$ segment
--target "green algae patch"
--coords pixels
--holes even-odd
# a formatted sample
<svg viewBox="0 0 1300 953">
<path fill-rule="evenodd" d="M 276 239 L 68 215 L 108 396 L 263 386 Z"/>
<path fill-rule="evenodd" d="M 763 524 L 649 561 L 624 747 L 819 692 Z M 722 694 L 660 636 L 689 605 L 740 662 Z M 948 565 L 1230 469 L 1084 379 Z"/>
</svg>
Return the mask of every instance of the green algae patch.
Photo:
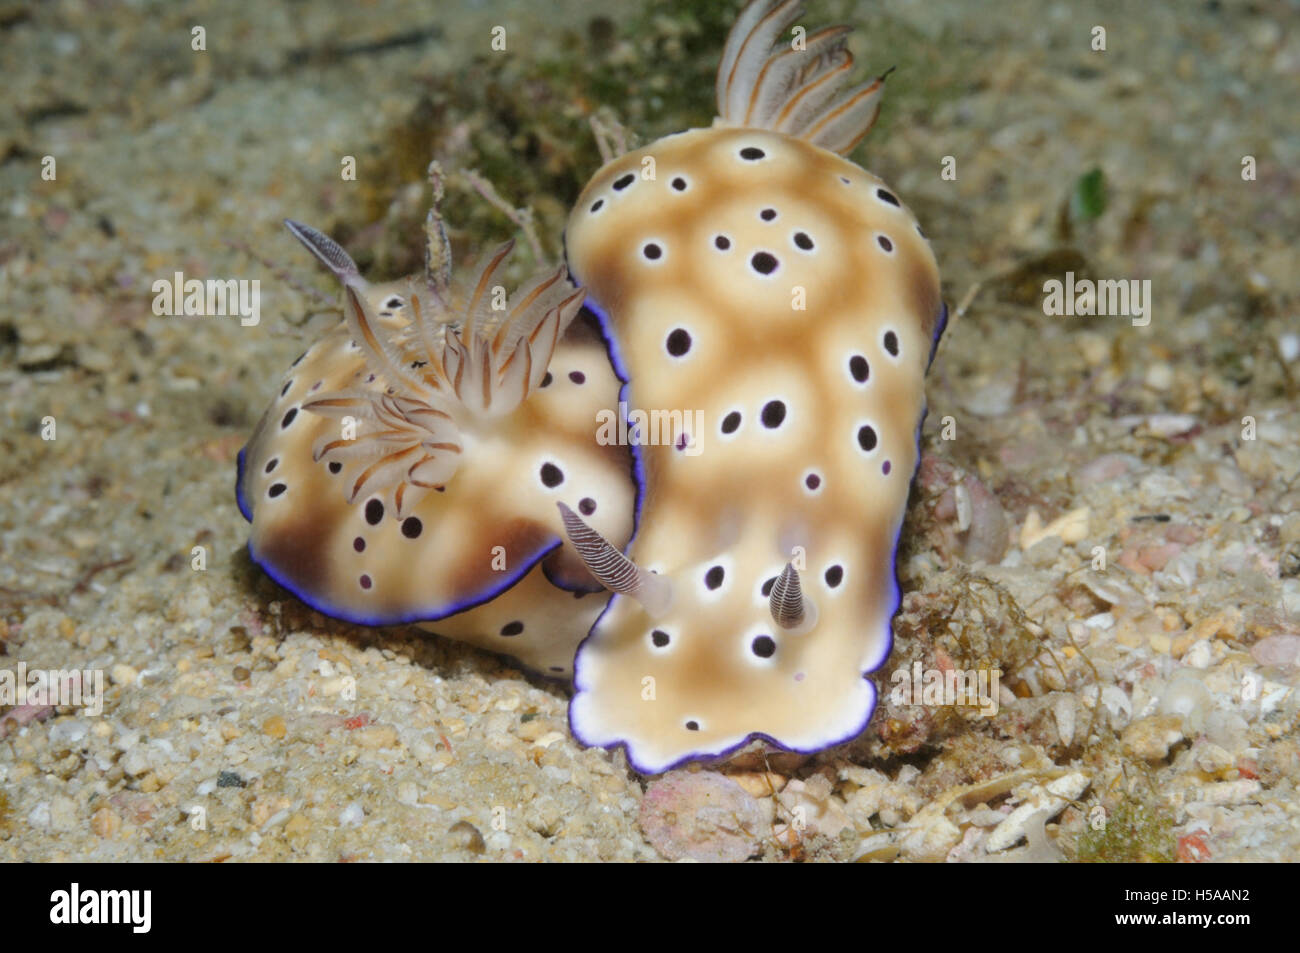
<svg viewBox="0 0 1300 953">
<path fill-rule="evenodd" d="M 1174 817 L 1169 808 L 1157 801 L 1153 792 L 1151 797 L 1131 797 L 1121 800 L 1108 812 L 1103 822 L 1087 826 L 1078 839 L 1077 858 L 1080 862 L 1133 863 L 1173 863 L 1176 857 L 1177 840 L 1174 834 Z"/>
</svg>

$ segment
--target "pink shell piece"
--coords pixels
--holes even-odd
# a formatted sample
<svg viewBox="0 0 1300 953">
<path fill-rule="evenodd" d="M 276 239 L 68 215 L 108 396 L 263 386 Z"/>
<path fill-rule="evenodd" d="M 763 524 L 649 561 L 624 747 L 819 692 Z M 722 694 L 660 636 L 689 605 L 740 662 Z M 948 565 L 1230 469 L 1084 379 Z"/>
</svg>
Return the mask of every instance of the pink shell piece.
<svg viewBox="0 0 1300 953">
<path fill-rule="evenodd" d="M 759 802 L 736 783 L 722 774 L 704 771 L 674 771 L 650 783 L 643 800 L 640 815 L 641 828 L 647 839 L 661 855 L 670 860 L 687 859 L 702 862 L 740 862 L 756 854 L 768 819 Z"/>
</svg>

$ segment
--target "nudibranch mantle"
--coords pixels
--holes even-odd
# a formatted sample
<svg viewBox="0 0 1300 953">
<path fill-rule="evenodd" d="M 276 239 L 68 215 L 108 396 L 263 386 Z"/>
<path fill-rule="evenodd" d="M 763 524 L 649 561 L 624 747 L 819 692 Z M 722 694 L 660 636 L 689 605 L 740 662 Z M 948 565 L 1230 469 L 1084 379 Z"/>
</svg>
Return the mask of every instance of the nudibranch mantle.
<svg viewBox="0 0 1300 953">
<path fill-rule="evenodd" d="M 628 402 L 632 410 L 701 412 L 705 427 L 693 446 L 674 441 L 643 448 L 646 479 L 640 529 L 617 579 L 601 578 L 616 594 L 577 654 L 570 722 L 579 741 L 598 746 L 624 745 L 635 768 L 653 774 L 689 760 L 722 755 L 756 738 L 803 752 L 847 741 L 865 727 L 877 699 L 868 675 L 887 659 L 900 597 L 893 558 L 918 457 L 918 436 L 925 409 L 924 377 L 944 316 L 936 261 L 912 214 L 886 184 L 841 157 L 866 133 L 878 110 L 879 80 L 831 98 L 849 60 L 840 27 L 811 35 L 804 60 L 771 45 L 799 13 L 799 3 L 759 0 L 746 9 L 729 39 L 719 74 L 720 119 L 713 127 L 674 135 L 610 162 L 593 177 L 570 216 L 566 237 L 570 270 L 604 320 L 629 375 Z"/>
<path fill-rule="evenodd" d="M 312 345 L 286 374 L 277 394 L 240 456 L 236 498 L 251 527 L 248 552 L 269 575 L 309 605 L 331 616 L 367 625 L 421 623 L 434 632 L 513 657 L 552 678 L 570 675 L 575 648 L 606 603 L 598 585 L 564 540 L 556 500 L 572 500 L 592 522 L 623 543 L 632 533 L 636 492 L 629 447 L 598 445 L 593 422 L 600 409 L 616 403 L 623 383 L 614 372 L 599 329 L 577 315 L 581 298 L 560 269 L 529 281 L 498 313 L 484 303 L 498 287 L 494 273 L 510 249 L 502 245 L 470 283 L 464 306 L 435 307 L 436 294 L 424 278 L 370 285 L 338 244 L 310 227 L 288 222 L 293 233 L 343 280 L 345 319 Z M 445 379 L 425 378 L 433 362 Z"/>
</svg>

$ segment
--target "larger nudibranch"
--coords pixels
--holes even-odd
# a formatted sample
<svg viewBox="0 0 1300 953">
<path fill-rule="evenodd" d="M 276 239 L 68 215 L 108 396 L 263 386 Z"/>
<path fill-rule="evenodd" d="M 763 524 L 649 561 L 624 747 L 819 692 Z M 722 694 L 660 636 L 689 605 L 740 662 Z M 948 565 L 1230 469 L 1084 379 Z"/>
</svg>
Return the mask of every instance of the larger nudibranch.
<svg viewBox="0 0 1300 953">
<path fill-rule="evenodd" d="M 628 402 L 636 412 L 703 411 L 704 433 L 644 448 L 647 483 L 639 533 L 626 558 L 570 510 L 563 512 L 570 537 L 615 596 L 578 653 L 570 724 L 579 740 L 597 746 L 625 745 L 632 765 L 650 774 L 691 759 L 722 755 L 756 738 L 802 752 L 851 739 L 867 725 L 877 696 L 869 676 L 888 656 L 900 596 L 894 563 L 925 408 L 924 375 L 944 319 L 936 261 L 912 214 L 883 182 L 843 158 L 866 133 L 878 111 L 882 79 L 841 92 L 852 63 L 842 26 L 772 49 L 801 13 L 797 0 L 759 0 L 743 11 L 726 44 L 716 86 L 719 118 L 712 127 L 668 137 L 605 165 L 587 186 L 567 225 L 569 268 L 606 322 L 629 380 Z"/>
<path fill-rule="evenodd" d="M 508 655 L 552 676 L 570 674 L 574 650 L 604 605 L 604 598 L 579 598 L 599 586 L 564 539 L 556 500 L 569 500 L 614 539 L 626 542 L 632 531 L 636 491 L 628 447 L 597 445 L 594 421 L 600 409 L 616 404 L 621 386 L 597 327 L 575 319 L 583 299 L 561 268 L 535 278 L 507 299 L 496 273 L 512 246 L 501 246 L 480 270 L 459 308 L 451 302 L 450 273 L 383 285 L 369 285 L 343 249 L 317 230 L 290 221 L 289 228 L 343 281 L 345 320 L 297 360 L 240 458 L 238 502 L 252 525 L 249 547 L 253 559 L 306 603 L 330 615 L 366 625 L 429 622 L 430 630 Z"/>
</svg>

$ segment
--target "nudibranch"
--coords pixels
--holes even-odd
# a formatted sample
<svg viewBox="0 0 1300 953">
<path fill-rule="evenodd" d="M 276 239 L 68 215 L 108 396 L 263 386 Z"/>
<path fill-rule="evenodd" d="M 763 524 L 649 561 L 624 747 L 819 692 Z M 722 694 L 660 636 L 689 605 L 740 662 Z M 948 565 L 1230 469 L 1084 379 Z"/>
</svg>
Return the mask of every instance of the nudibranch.
<svg viewBox="0 0 1300 953">
<path fill-rule="evenodd" d="M 757 0 L 742 12 L 726 43 L 717 80 L 718 118 L 712 127 L 676 134 L 613 160 L 595 174 L 572 213 L 565 233 L 569 268 L 614 340 L 632 414 L 702 413 L 704 430 L 642 447 L 646 479 L 638 534 L 627 552 L 571 508 L 563 512 L 570 539 L 614 597 L 576 654 L 570 722 L 577 739 L 591 746 L 624 746 L 633 767 L 655 774 L 689 760 L 724 755 L 753 740 L 805 753 L 849 740 L 867 726 L 877 697 L 869 675 L 887 659 L 900 593 L 894 562 L 925 411 L 924 376 L 946 319 L 935 258 L 913 215 L 885 183 L 844 158 L 868 131 L 878 111 L 884 77 L 843 91 L 852 63 L 843 26 L 780 42 L 802 11 L 798 0 Z"/>
<path fill-rule="evenodd" d="M 236 498 L 251 527 L 249 550 L 254 561 L 305 603 L 331 616 L 367 625 L 419 623 L 438 633 L 508 655 L 552 677 L 569 676 L 576 646 L 604 606 L 605 596 L 582 597 L 602 589 L 564 539 L 556 501 L 568 501 L 612 539 L 626 541 L 632 534 L 637 489 L 629 447 L 598 444 L 594 421 L 599 410 L 617 403 L 623 383 L 614 373 L 601 331 L 589 318 L 576 320 L 584 294 L 568 281 L 564 266 L 534 278 L 508 298 L 497 273 L 512 247 L 506 243 L 489 256 L 457 306 L 453 301 L 449 266 L 398 282 L 370 285 L 341 246 L 316 229 L 290 221 L 287 226 L 344 284 L 344 320 L 294 362 L 240 458 Z"/>
</svg>

